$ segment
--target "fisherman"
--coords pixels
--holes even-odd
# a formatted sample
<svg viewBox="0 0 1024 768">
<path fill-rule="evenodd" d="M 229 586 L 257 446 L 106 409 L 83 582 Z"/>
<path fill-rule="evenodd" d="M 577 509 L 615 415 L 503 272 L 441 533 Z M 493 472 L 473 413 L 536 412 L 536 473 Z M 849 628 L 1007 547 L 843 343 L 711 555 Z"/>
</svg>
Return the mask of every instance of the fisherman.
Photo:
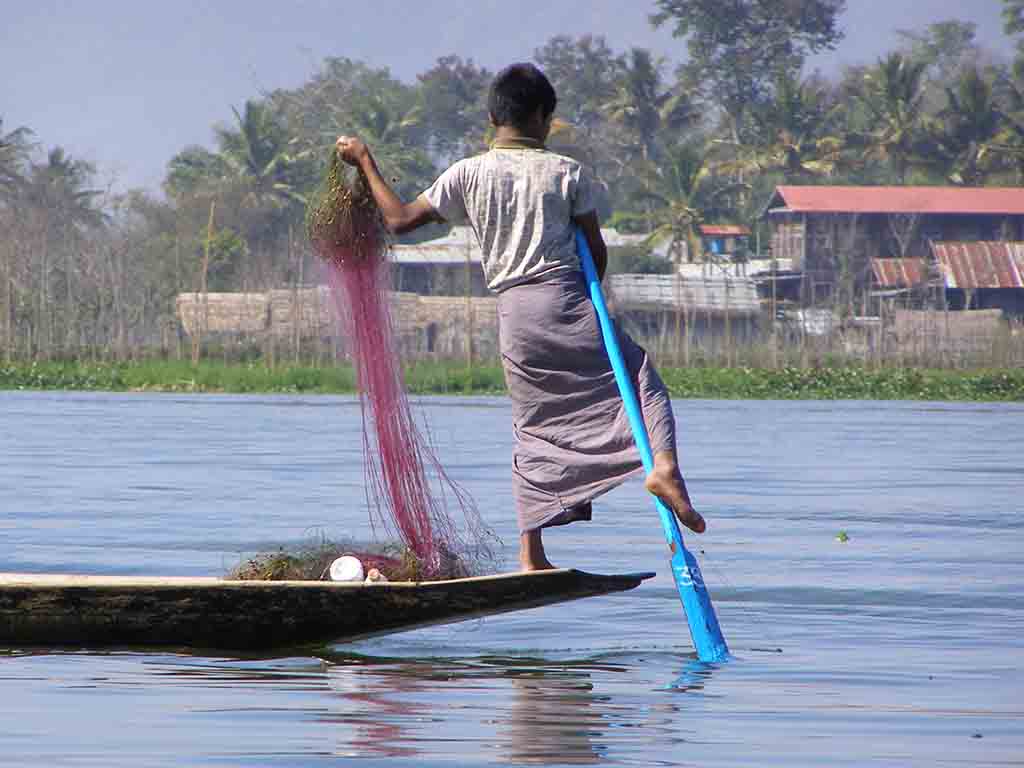
<svg viewBox="0 0 1024 768">
<path fill-rule="evenodd" d="M 578 227 L 587 239 L 599 275 L 603 277 L 608 258 L 596 210 L 596 184 L 588 170 L 576 161 L 545 148 L 556 105 L 556 92 L 546 76 L 532 64 L 518 63 L 501 70 L 490 87 L 488 106 L 495 137 L 488 152 L 456 162 L 411 203 L 403 203 L 383 178 L 368 147 L 358 137 L 340 136 L 335 145 L 344 161 L 363 170 L 388 230 L 402 234 L 434 221 L 468 222 L 480 244 L 487 285 L 498 297 L 500 348 L 507 387 L 512 402 L 514 435 L 513 490 L 520 536 L 520 566 L 525 572 L 553 568 L 543 547 L 542 529 L 591 518 L 591 501 L 622 483 L 642 466 L 583 277 L 574 235 Z M 671 508 L 681 523 L 699 534 L 705 530 L 705 521 L 693 508 L 677 459 L 674 418 L 667 389 L 644 350 L 620 329 L 617 335 L 639 398 L 654 455 L 654 469 L 646 476 L 645 487 Z"/>
</svg>

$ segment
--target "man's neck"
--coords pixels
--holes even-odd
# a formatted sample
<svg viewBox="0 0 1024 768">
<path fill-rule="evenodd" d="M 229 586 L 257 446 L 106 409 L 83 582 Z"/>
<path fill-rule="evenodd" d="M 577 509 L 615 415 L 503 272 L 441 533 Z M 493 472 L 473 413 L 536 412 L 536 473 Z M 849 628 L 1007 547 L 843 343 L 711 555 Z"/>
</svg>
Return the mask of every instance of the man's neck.
<svg viewBox="0 0 1024 768">
<path fill-rule="evenodd" d="M 544 140 L 539 136 L 512 126 L 503 125 L 497 127 L 493 144 L 499 145 L 504 144 L 518 146 L 531 146 L 540 148 L 544 146 Z"/>
</svg>

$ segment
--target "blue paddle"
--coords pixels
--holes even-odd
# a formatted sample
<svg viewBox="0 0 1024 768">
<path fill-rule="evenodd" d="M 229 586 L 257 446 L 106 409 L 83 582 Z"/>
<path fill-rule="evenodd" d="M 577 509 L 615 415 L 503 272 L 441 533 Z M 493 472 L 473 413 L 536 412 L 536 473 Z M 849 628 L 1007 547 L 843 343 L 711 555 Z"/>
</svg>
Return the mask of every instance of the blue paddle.
<svg viewBox="0 0 1024 768">
<path fill-rule="evenodd" d="M 729 652 L 696 559 L 685 547 L 677 520 L 673 512 L 655 496 L 656 506 L 672 554 L 671 566 L 676 585 L 688 622 L 693 642 L 700 661 L 715 662 L 728 660 Z M 653 470 L 653 456 L 637 397 L 620 349 L 614 327 L 607 310 L 599 279 L 587 241 L 582 231 L 577 228 L 576 235 L 577 247 L 591 299 L 597 314 L 605 346 L 632 429 L 645 471 L 649 473 Z"/>
</svg>

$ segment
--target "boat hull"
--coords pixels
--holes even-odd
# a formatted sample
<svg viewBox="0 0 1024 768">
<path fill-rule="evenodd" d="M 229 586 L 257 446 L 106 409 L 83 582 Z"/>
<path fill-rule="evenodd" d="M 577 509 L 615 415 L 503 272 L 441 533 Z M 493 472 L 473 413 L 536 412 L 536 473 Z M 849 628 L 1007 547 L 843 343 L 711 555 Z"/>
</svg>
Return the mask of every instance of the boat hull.
<svg viewBox="0 0 1024 768">
<path fill-rule="evenodd" d="M 432 582 L 398 582 L 369 584 L 310 581 L 239 581 L 205 578 L 0 574 L 0 646 L 101 647 L 152 646 L 253 650 L 342 642 L 632 589 L 655 574 L 598 575 L 569 568 Z"/>
</svg>

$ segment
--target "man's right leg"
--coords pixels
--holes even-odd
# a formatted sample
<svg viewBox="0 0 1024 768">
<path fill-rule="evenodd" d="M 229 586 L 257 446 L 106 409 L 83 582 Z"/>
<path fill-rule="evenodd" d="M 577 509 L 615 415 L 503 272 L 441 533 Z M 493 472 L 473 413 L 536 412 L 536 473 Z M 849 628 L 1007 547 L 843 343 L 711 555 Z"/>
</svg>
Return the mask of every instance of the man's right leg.
<svg viewBox="0 0 1024 768">
<path fill-rule="evenodd" d="M 521 570 L 526 571 L 549 570 L 555 568 L 546 557 L 542 540 L 542 529 L 537 528 L 520 534 L 520 562 Z"/>
</svg>

